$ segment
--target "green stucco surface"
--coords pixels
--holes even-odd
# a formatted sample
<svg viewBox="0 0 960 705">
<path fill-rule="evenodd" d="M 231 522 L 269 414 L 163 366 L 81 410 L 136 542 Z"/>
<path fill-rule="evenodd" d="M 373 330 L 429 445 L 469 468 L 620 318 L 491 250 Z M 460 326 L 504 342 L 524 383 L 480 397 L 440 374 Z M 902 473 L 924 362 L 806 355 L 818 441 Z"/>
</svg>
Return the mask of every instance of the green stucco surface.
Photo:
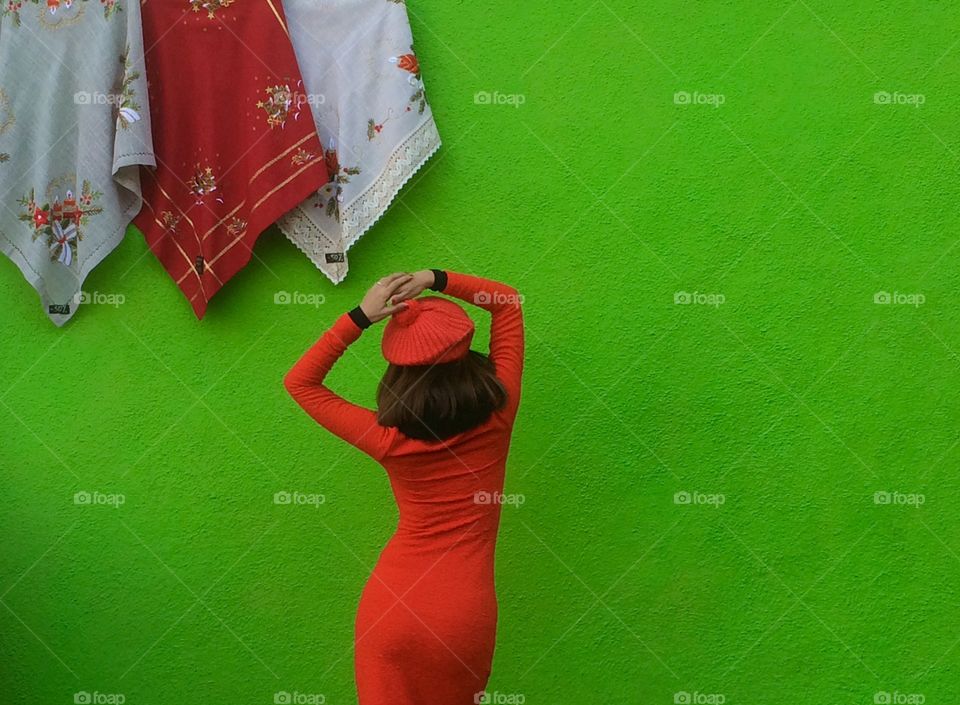
<svg viewBox="0 0 960 705">
<path fill-rule="evenodd" d="M 687 702 L 834 704 L 888 702 L 955 703 L 960 689 L 960 504 L 958 500 L 960 353 L 960 259 L 959 8 L 949 3 L 887 2 L 428 2 L 409 1 L 426 86 L 445 145 L 378 225 L 351 250 L 349 279 L 335 288 L 275 229 L 261 237 L 254 261 L 216 297 L 201 324 L 136 232 L 90 276 L 87 291 L 123 295 L 123 305 L 86 305 L 62 331 L 49 324 L 35 294 L 9 260 L 0 262 L 0 425 L 0 703 L 68 704 L 77 692 L 124 695 L 127 704 L 273 703 L 276 692 L 324 695 L 326 703 L 353 703 L 352 628 L 358 594 L 397 519 L 387 479 L 379 466 L 318 428 L 285 394 L 281 377 L 307 346 L 379 276 L 397 270 L 438 266 L 502 279 L 524 294 L 528 345 L 525 384 L 505 488 L 524 502 L 504 509 L 497 559 L 499 638 L 490 689 L 504 702 L 628 705 Z M 334 370 L 330 383 L 356 402 L 371 404 L 382 363 L 377 328 L 364 336 Z M 77 491 L 123 495 L 122 507 L 75 505 Z M 322 505 L 276 505 L 275 492 L 323 495 Z M 275 305 L 280 291 L 326 297 L 323 304 Z M 479 347 L 485 350 L 487 317 L 477 314 Z"/>
</svg>

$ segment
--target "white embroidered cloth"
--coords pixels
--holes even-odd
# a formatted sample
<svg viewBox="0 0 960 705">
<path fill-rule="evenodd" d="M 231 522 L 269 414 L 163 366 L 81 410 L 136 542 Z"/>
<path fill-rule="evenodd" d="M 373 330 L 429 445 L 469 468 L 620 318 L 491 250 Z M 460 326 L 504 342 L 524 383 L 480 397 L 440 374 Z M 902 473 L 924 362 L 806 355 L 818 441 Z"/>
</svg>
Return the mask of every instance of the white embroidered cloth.
<svg viewBox="0 0 960 705">
<path fill-rule="evenodd" d="M 348 274 L 347 251 L 387 209 L 402 187 L 441 145 L 439 135 L 425 93 L 406 9 L 402 0 L 284 0 L 283 4 L 310 106 L 326 153 L 328 170 L 334 180 L 278 221 L 279 228 L 336 284 Z"/>
<path fill-rule="evenodd" d="M 121 242 L 127 226 L 141 207 L 139 165 L 154 165 L 144 71 L 139 1 L 135 0 L 16 0 L 0 6 L 0 249 L 11 258 L 39 294 L 48 317 L 60 326 L 72 316 L 83 299 L 81 287 L 88 273 Z"/>
</svg>

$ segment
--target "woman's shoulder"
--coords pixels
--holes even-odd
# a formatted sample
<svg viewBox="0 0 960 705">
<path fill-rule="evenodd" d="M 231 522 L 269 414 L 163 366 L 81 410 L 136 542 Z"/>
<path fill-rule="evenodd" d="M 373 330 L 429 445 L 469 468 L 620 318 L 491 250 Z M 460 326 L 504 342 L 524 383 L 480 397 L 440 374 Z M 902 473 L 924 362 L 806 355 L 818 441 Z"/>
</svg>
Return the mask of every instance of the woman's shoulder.
<svg viewBox="0 0 960 705">
<path fill-rule="evenodd" d="M 496 445 L 497 441 L 509 437 L 513 424 L 512 417 L 503 409 L 492 412 L 486 420 L 471 428 L 443 439 L 421 439 L 408 436 L 395 427 L 391 427 L 392 432 L 390 445 L 386 458 L 418 454 L 433 451 L 455 452 L 468 446 L 475 446 L 480 450 L 488 443 L 492 446 Z"/>
</svg>

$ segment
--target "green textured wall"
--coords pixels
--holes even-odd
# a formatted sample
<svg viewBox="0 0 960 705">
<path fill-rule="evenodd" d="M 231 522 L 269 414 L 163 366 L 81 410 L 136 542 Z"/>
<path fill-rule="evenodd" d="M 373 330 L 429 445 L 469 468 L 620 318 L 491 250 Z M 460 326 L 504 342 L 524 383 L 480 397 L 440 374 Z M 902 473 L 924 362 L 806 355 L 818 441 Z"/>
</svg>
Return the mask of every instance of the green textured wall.
<svg viewBox="0 0 960 705">
<path fill-rule="evenodd" d="M 275 230 L 261 238 L 254 262 L 219 294 L 201 324 L 135 232 L 89 279 L 87 290 L 125 296 L 122 306 L 87 305 L 63 331 L 51 325 L 13 264 L 0 263 L 3 443 L 0 449 L 0 702 L 69 704 L 77 691 L 124 694 L 127 703 L 272 703 L 276 691 L 323 694 L 328 703 L 353 703 L 352 623 L 359 592 L 396 519 L 387 479 L 375 464 L 314 426 L 285 394 L 281 377 L 302 351 L 380 275 L 394 270 L 438 266 L 501 278 L 525 294 L 529 341 L 525 390 L 508 471 L 507 492 L 523 494 L 523 506 L 505 508 L 498 554 L 500 633 L 491 687 L 503 702 L 632 704 L 690 702 L 864 703 L 957 700 L 960 578 L 958 264 L 960 8 L 945 2 L 777 2 L 430 3 L 411 0 L 410 10 L 428 91 L 446 145 L 377 227 L 351 251 L 351 275 L 335 289 Z M 378 330 L 367 334 L 333 372 L 331 384 L 356 401 L 370 403 L 381 368 Z M 76 506 L 77 491 L 123 494 L 124 506 Z M 276 506 L 277 491 L 323 494 L 321 506 Z M 326 296 L 320 306 L 273 304 L 280 290 Z M 477 92 L 500 93 L 491 105 L 474 102 Z M 892 304 L 873 303 L 877 292 L 897 293 Z M 697 493 L 690 504 L 676 503 L 677 492 Z"/>
</svg>

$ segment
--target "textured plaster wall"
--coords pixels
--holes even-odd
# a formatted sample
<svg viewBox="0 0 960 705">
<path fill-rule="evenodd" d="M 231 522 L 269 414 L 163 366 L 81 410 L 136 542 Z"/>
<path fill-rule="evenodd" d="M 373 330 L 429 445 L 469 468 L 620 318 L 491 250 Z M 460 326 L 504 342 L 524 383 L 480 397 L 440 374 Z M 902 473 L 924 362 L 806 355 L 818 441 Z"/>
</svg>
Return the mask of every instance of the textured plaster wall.
<svg viewBox="0 0 960 705">
<path fill-rule="evenodd" d="M 13 265 L 1 261 L 0 530 L 0 703 L 70 703 L 76 691 L 124 694 L 128 703 L 272 703 L 276 691 L 325 694 L 327 703 L 352 703 L 352 623 L 359 592 L 396 519 L 386 477 L 375 464 L 320 430 L 285 396 L 281 377 L 300 353 L 379 276 L 392 270 L 436 266 L 490 275 L 515 284 L 525 296 L 529 346 L 525 390 L 506 485 L 526 503 L 505 509 L 498 555 L 500 635 L 490 690 L 531 703 L 671 703 L 678 692 L 722 694 L 727 703 L 869 703 L 877 692 L 921 693 L 929 703 L 955 701 L 958 681 L 958 391 L 960 354 L 958 214 L 960 10 L 951 3 L 855 2 L 432 3 L 411 0 L 410 9 L 428 90 L 446 145 L 382 221 L 352 250 L 349 280 L 335 289 L 275 230 L 261 238 L 254 262 L 218 295 L 201 325 L 135 231 L 89 280 L 88 290 L 125 295 L 122 307 L 86 306 L 65 330 L 54 329 Z M 366 334 L 332 374 L 331 384 L 357 402 L 371 403 L 381 365 L 378 329 Z M 323 506 L 275 506 L 272 495 L 283 490 L 325 495 Z M 77 491 L 124 494 L 123 507 L 74 506 Z M 923 494 L 922 507 L 876 505 L 876 491 Z M 280 290 L 325 295 L 324 305 L 273 305 Z M 877 291 L 925 295 L 922 306 L 874 304 Z M 876 91 L 924 95 L 923 106 L 875 103 Z M 476 104 L 477 91 L 523 95 L 523 105 Z M 675 292 L 723 295 L 722 305 L 674 304 Z M 683 491 L 723 495 L 723 506 L 674 503 Z M 722 95 L 723 105 L 674 103 L 678 91 Z"/>
</svg>

